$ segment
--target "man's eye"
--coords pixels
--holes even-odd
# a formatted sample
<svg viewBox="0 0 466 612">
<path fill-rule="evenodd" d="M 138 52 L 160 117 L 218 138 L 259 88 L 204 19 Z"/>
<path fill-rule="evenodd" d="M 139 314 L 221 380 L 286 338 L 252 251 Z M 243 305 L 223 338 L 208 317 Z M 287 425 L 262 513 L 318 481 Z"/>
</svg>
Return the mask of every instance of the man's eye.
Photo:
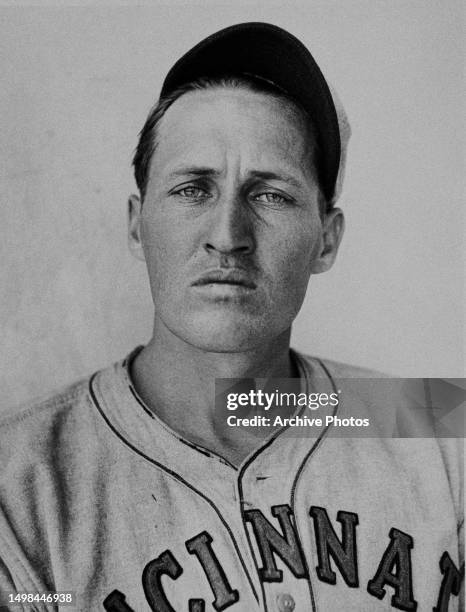
<svg viewBox="0 0 466 612">
<path fill-rule="evenodd" d="M 199 187 L 193 186 L 187 186 L 180 189 L 175 192 L 176 194 L 188 199 L 194 200 L 202 198 L 206 196 L 207 192 L 203 189 Z"/>
<path fill-rule="evenodd" d="M 254 196 L 254 200 L 257 201 L 266 203 L 271 204 L 283 204 L 291 201 L 290 199 L 278 193 L 272 192 L 264 192 Z"/>
</svg>

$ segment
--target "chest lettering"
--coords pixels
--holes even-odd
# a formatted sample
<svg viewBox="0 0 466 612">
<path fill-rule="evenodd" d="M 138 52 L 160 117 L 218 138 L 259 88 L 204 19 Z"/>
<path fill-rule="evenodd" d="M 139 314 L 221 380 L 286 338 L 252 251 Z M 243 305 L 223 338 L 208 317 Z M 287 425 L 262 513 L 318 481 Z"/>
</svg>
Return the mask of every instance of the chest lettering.
<svg viewBox="0 0 466 612">
<path fill-rule="evenodd" d="M 294 516 L 288 504 L 272 506 L 271 515 L 275 520 L 271 523 L 258 508 L 245 511 L 245 521 L 251 525 L 260 558 L 259 577 L 263 583 L 283 581 L 283 571 L 277 567 L 276 561 L 278 557 L 297 579 L 309 579 L 310 572 L 315 569 L 318 580 L 333 585 L 342 580 L 349 588 L 359 588 L 357 533 L 359 519 L 356 513 L 340 510 L 335 518 L 338 525 L 332 523 L 325 508 L 312 505 L 309 510 L 309 519 L 313 525 L 318 565 L 314 568 L 308 568 L 295 524 Z M 413 592 L 411 551 L 414 546 L 413 537 L 393 527 L 388 534 L 388 543 L 373 576 L 366 585 L 368 594 L 380 600 L 391 595 L 390 604 L 395 610 L 416 611 L 418 605 Z M 240 593 L 234 586 L 235 577 L 228 578 L 220 560 L 221 552 L 215 549 L 214 539 L 206 530 L 185 541 L 186 550 L 200 566 L 214 598 L 207 604 L 217 611 L 226 610 L 241 600 Z M 161 580 L 164 576 L 176 581 L 183 573 L 183 568 L 170 550 L 166 550 L 147 564 L 142 573 L 142 583 L 146 599 L 151 609 L 156 612 L 182 612 L 172 607 L 164 591 Z M 451 596 L 458 596 L 464 576 L 464 564 L 459 570 L 448 553 L 444 552 L 439 563 L 442 579 L 436 607 L 432 607 L 433 612 L 447 612 Z M 108 612 L 134 612 L 123 593 L 115 589 L 102 603 Z M 187 612 L 206 612 L 206 600 L 191 598 L 186 603 Z"/>
</svg>

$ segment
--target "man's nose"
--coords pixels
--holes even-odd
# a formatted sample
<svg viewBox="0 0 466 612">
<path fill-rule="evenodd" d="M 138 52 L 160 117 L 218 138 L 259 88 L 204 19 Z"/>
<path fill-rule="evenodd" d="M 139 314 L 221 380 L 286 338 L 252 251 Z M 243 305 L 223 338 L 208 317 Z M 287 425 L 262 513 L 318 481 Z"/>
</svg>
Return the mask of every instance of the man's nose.
<svg viewBox="0 0 466 612">
<path fill-rule="evenodd" d="M 212 215 L 204 239 L 204 248 L 209 252 L 217 252 L 223 254 L 245 255 L 250 254 L 255 250 L 255 243 L 254 230 L 250 212 L 245 202 L 237 195 L 233 195 L 219 198 L 212 211 Z"/>
</svg>

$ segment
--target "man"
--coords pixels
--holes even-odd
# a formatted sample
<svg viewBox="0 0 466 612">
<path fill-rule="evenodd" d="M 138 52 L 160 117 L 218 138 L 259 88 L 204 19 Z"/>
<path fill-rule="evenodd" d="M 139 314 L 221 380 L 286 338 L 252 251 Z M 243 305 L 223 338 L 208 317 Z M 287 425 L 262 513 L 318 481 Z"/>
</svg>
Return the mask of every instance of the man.
<svg viewBox="0 0 466 612">
<path fill-rule="evenodd" d="M 15 604 L 15 593 L 40 595 L 24 600 L 26 609 L 55 609 L 43 595 L 71 591 L 78 610 L 140 611 L 275 610 L 349 611 L 461 609 L 462 541 L 461 455 L 455 440 L 330 437 L 333 419 L 347 417 L 348 396 L 375 420 L 392 408 L 352 388 L 346 379 L 376 375 L 338 364 L 303 356 L 289 348 L 291 326 L 303 301 L 310 275 L 327 271 L 334 262 L 343 233 L 343 213 L 334 205 L 340 193 L 349 128 L 343 111 L 307 49 L 289 33 L 269 24 L 241 24 L 214 34 L 182 57 L 167 75 L 160 98 L 142 130 L 134 162 L 139 194 L 129 202 L 129 240 L 131 251 L 147 265 L 155 312 L 152 339 L 123 361 L 75 385 L 50 400 L 5 418 L 2 423 L 0 495 L 0 592 L 7 607 Z M 291 426 L 230 427 L 218 414 L 215 379 L 256 380 L 298 379 L 302 394 L 323 397 L 311 436 L 295 436 Z M 300 409 L 291 418 L 305 418 Z"/>
</svg>

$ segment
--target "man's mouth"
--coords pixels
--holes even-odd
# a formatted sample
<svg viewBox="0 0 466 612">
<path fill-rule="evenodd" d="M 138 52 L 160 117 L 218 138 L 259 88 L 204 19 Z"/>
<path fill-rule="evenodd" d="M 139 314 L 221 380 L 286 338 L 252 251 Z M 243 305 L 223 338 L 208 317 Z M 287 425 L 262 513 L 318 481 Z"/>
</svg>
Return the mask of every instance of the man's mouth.
<svg viewBox="0 0 466 612">
<path fill-rule="evenodd" d="M 247 271 L 237 268 L 233 268 L 231 269 L 219 269 L 209 270 L 200 275 L 191 285 L 194 286 L 223 285 L 227 285 L 243 287 L 249 289 L 256 289 L 257 287 L 256 283 L 250 279 L 250 275 Z"/>
</svg>

